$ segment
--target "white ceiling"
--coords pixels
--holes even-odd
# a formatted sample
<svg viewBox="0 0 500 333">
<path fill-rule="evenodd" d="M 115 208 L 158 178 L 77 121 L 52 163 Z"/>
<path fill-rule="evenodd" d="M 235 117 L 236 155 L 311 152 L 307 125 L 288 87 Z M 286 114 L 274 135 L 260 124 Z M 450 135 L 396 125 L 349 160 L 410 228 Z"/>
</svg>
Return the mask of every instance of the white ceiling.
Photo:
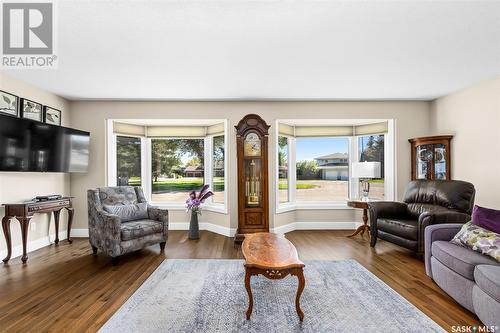
<svg viewBox="0 0 500 333">
<path fill-rule="evenodd" d="M 245 1 L 241 0 L 207 1 L 174 0 L 170 1 L 75 1 L 58 1 L 58 48 L 59 68 L 55 70 L 35 70 L 7 71 L 11 75 L 71 99 L 232 100 L 332 100 L 433 99 L 486 79 L 500 75 L 500 1 L 317 1 L 305 0 Z"/>
</svg>

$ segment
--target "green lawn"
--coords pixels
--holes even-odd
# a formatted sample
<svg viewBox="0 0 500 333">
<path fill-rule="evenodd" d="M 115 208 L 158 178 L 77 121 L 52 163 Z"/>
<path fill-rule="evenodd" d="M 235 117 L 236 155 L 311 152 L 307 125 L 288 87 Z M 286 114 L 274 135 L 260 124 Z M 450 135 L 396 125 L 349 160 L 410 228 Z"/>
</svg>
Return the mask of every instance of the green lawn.
<svg viewBox="0 0 500 333">
<path fill-rule="evenodd" d="M 318 185 L 311 183 L 313 181 L 297 181 L 296 185 L 296 189 L 309 189 L 318 187 Z M 279 183 L 279 189 L 282 190 L 288 189 L 288 182 L 285 180 L 280 180 Z"/>
<path fill-rule="evenodd" d="M 167 191 L 189 191 L 196 190 L 200 189 L 203 185 L 203 178 L 178 178 L 174 179 L 160 180 L 156 182 L 153 182 L 152 190 L 154 194 L 155 193 Z M 217 191 L 224 191 L 224 177 L 215 177 L 213 185 Z M 129 185 L 136 186 L 140 185 L 140 180 L 137 176 L 129 179 Z"/>
</svg>

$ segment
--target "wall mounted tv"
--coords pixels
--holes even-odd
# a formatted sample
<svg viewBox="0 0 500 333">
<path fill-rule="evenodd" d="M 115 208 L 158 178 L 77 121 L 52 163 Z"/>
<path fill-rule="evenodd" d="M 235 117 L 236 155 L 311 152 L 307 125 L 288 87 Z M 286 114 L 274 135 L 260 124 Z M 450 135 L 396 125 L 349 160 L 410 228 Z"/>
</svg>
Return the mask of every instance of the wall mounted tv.
<svg viewBox="0 0 500 333">
<path fill-rule="evenodd" d="M 32 120 L 13 117 L 5 115 L 0 115 L 0 171 L 37 172 L 86 172 L 88 168 L 90 133 L 78 130 L 43 123 Z"/>
</svg>

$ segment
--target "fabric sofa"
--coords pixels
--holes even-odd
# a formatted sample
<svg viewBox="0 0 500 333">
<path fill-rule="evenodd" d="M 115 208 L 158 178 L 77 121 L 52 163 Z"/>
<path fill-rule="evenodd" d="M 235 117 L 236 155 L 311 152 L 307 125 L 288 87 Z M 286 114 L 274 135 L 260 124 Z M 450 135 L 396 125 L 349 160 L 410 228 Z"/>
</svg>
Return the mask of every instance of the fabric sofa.
<svg viewBox="0 0 500 333">
<path fill-rule="evenodd" d="M 117 264 L 119 256 L 134 251 L 139 250 L 150 245 L 159 243 L 162 251 L 164 249 L 168 236 L 168 210 L 158 208 L 148 205 L 141 187 L 125 186 L 119 186 L 117 187 L 105 187 L 88 190 L 88 207 L 89 241 L 92 247 L 94 254 L 100 250 L 113 258 L 113 264 Z M 139 219 L 122 221 L 122 218 L 109 212 L 104 209 L 109 207 L 142 204 L 147 206 L 147 212 L 145 217 Z"/>
<path fill-rule="evenodd" d="M 424 231 L 426 227 L 433 224 L 450 223 L 467 223 L 471 218 L 471 214 L 474 202 L 475 190 L 472 184 L 464 181 L 452 180 L 429 181 L 425 180 L 410 181 L 406 189 L 403 202 L 392 202 L 382 201 L 369 203 L 371 238 L 371 246 L 374 247 L 378 238 L 391 242 L 421 254 L 424 252 Z"/>
<path fill-rule="evenodd" d="M 500 262 L 467 248 L 456 245 L 449 242 L 460 229 L 463 224 L 441 224 L 429 226 L 425 229 L 425 266 L 427 275 L 435 281 L 437 285 L 464 307 L 475 313 L 486 326 L 500 326 Z"/>
</svg>

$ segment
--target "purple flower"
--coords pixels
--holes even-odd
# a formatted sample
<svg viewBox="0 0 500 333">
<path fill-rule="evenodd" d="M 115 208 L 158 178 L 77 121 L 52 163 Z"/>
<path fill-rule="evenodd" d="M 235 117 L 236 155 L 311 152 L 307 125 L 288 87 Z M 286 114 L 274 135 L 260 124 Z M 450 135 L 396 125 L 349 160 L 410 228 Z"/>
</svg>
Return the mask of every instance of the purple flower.
<svg viewBox="0 0 500 333">
<path fill-rule="evenodd" d="M 191 210 L 193 212 L 197 213 L 201 213 L 201 204 L 207 199 L 213 195 L 213 191 L 208 191 L 209 185 L 204 185 L 200 190 L 198 194 L 194 190 L 189 193 L 189 197 L 186 201 L 186 207 L 187 211 Z"/>
</svg>

